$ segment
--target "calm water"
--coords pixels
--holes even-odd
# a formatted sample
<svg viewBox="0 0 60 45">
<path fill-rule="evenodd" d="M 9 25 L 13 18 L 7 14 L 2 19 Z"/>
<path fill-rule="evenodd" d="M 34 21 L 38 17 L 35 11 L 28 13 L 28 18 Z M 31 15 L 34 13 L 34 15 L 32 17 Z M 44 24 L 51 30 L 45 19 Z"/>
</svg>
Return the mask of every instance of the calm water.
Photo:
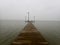
<svg viewBox="0 0 60 45">
<path fill-rule="evenodd" d="M 0 45 L 10 45 L 10 43 L 14 40 L 24 27 L 26 24 L 24 21 L 18 21 L 8 20 L 10 21 L 6 20 L 4 21 L 0 20 Z M 60 45 L 60 21 L 36 21 L 36 23 L 34 23 L 35 26 L 40 32 L 43 36 L 44 38 L 45 36 L 45 38 L 49 43 L 49 45 Z"/>
</svg>

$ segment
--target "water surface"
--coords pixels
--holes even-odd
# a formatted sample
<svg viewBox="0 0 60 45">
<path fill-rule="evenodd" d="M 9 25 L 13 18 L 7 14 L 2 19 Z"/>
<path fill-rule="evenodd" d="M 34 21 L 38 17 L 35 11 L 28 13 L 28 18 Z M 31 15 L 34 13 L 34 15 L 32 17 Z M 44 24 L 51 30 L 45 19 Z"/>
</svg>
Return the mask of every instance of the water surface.
<svg viewBox="0 0 60 45">
<path fill-rule="evenodd" d="M 18 35 L 19 34 L 26 24 L 24 21 L 22 21 L 16 20 L 18 21 L 14 20 L 0 20 L 0 45 L 10 45 L 11 43 Z M 35 26 L 40 32 L 43 36 L 49 43 L 49 45 L 60 45 L 60 21 L 35 21 L 37 22 L 33 23 Z"/>
</svg>

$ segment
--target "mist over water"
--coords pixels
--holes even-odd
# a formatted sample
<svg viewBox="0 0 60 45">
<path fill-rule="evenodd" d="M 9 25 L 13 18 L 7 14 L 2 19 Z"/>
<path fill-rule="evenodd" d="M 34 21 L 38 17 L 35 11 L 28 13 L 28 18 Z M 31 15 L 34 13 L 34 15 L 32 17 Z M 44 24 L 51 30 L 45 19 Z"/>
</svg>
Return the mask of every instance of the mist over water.
<svg viewBox="0 0 60 45">
<path fill-rule="evenodd" d="M 16 20 L 0 20 L 0 45 L 10 45 L 10 44 L 18 35 L 22 30 L 26 24 L 24 21 Z M 49 45 L 60 45 L 60 21 L 35 21 L 37 22 L 33 23 L 35 26 L 40 32 L 43 36 L 49 43 Z"/>
<path fill-rule="evenodd" d="M 47 41 L 48 41 L 49 45 L 60 45 L 60 21 L 37 21 L 35 24 L 35 25 L 40 32 L 43 36 L 43 38 L 44 36 Z"/>
</svg>

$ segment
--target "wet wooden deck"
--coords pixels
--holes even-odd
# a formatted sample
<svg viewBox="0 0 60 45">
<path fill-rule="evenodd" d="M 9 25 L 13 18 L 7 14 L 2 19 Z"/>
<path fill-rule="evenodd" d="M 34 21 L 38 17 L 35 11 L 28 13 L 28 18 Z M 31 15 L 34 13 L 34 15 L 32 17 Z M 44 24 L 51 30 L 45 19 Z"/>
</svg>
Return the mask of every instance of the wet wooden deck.
<svg viewBox="0 0 60 45">
<path fill-rule="evenodd" d="M 48 45 L 48 43 L 45 39 L 36 28 L 30 21 L 24 28 L 20 34 L 19 33 L 18 37 L 15 37 L 17 38 L 13 41 L 11 45 Z"/>
</svg>

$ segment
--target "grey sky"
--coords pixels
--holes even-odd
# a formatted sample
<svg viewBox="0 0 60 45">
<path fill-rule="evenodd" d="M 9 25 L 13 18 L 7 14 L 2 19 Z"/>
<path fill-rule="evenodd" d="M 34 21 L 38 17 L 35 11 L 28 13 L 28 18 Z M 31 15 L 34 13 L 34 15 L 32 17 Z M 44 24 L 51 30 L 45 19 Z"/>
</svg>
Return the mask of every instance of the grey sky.
<svg viewBox="0 0 60 45">
<path fill-rule="evenodd" d="M 31 19 L 33 19 L 33 16 L 36 16 L 36 20 L 60 20 L 60 0 L 0 0 L 0 19 L 4 19 L 11 20 L 9 19 L 20 20 L 24 20 L 24 17 L 27 16 L 27 10 L 29 10 Z"/>
</svg>

